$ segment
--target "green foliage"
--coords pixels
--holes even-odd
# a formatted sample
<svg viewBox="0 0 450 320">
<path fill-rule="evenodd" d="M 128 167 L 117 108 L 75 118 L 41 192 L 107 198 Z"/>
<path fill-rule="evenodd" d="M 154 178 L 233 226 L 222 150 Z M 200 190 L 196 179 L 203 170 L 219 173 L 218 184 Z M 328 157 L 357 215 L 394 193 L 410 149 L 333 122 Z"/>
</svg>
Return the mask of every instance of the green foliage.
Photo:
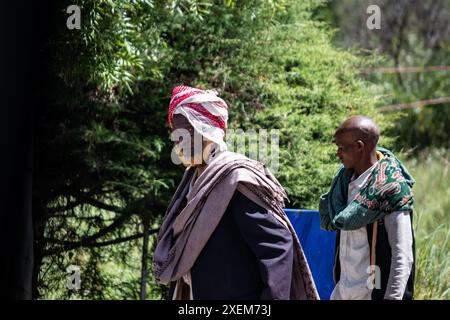
<svg viewBox="0 0 450 320">
<path fill-rule="evenodd" d="M 407 162 L 408 168 L 416 180 L 416 184 L 414 188 L 415 202 L 414 225 L 416 240 L 416 288 L 415 299 L 441 299 L 448 300 L 450 296 L 450 200 L 450 159 L 446 150 L 435 150 L 422 153 L 417 159 L 412 159 Z"/>
<path fill-rule="evenodd" d="M 232 105 L 230 112 L 230 127 L 279 129 L 281 133 L 280 144 L 280 168 L 277 175 L 283 185 L 287 190 L 291 201 L 288 206 L 306 208 L 317 208 L 317 197 L 328 188 L 331 179 L 338 165 L 338 159 L 334 156 L 335 148 L 332 142 L 334 131 L 342 120 L 354 114 L 364 114 L 372 117 L 379 122 L 383 129 L 389 128 L 389 122 L 381 115 L 374 110 L 379 98 L 375 90 L 368 87 L 356 77 L 357 68 L 366 62 L 349 52 L 335 48 L 331 43 L 331 33 L 325 25 L 312 20 L 309 12 L 305 9 L 311 3 L 293 4 L 282 23 L 275 24 L 260 32 L 256 44 L 250 43 L 248 48 L 243 53 L 251 52 L 252 65 L 241 64 L 233 69 L 241 68 L 241 72 L 231 79 L 240 79 L 238 88 L 231 85 L 223 94 Z M 382 144 L 389 146 L 391 140 L 383 136 Z"/>
<path fill-rule="evenodd" d="M 450 66 L 450 30 L 447 25 L 450 18 L 450 0 L 400 0 L 396 1 L 382 0 L 347 0 L 345 1 L 329 1 L 327 5 L 314 12 L 318 18 L 332 21 L 333 27 L 340 29 L 336 32 L 335 43 L 344 47 L 361 47 L 384 56 L 375 67 L 409 67 Z M 395 146 L 397 150 L 406 149 L 424 149 L 428 147 L 450 148 L 450 103 L 442 103 L 438 105 L 419 107 L 399 112 L 395 126 L 389 134 L 398 138 Z M 449 71 L 422 71 L 411 73 L 383 74 L 374 74 L 367 78 L 379 85 L 385 97 L 382 103 L 387 105 L 414 102 L 445 97 L 449 97 L 450 87 Z M 365 27 L 367 16 L 366 10 L 369 5 L 379 5 L 381 13 L 381 30 L 370 30 Z"/>
<path fill-rule="evenodd" d="M 41 297 L 53 297 L 112 298 L 124 297 L 137 298 L 140 264 L 132 264 L 138 251 L 148 263 L 151 257 L 132 241 L 109 247 L 97 247 L 103 243 L 142 234 L 144 224 L 151 224 L 155 230 L 173 192 L 176 180 L 181 176 L 182 168 L 174 166 L 170 160 L 171 143 L 166 122 L 168 101 L 172 87 L 180 82 L 215 86 L 214 73 L 223 74 L 230 71 L 230 66 L 224 65 L 224 60 L 240 50 L 240 45 L 254 37 L 255 31 L 274 19 L 278 11 L 283 9 L 283 1 L 154 1 L 91 1 L 60 2 L 54 9 L 55 32 L 43 49 L 51 67 L 48 79 L 47 104 L 39 111 L 36 141 L 36 150 L 46 150 L 35 155 L 34 199 L 38 242 L 36 263 L 41 267 L 38 282 Z M 85 277 L 81 293 L 65 292 L 66 266 L 74 261 L 80 263 Z M 66 30 L 64 10 L 71 3 L 82 7 L 81 30 Z M 106 270 L 112 259 L 118 270 L 133 270 L 127 279 L 114 272 L 114 280 Z M 165 292 L 151 286 L 150 297 L 162 297 Z M 125 291 L 106 289 L 117 287 L 118 280 L 122 288 L 129 287 L 135 291 Z M 69 251 L 74 254 L 69 258 L 65 253 Z M 85 260 L 77 260 L 81 256 L 87 256 Z M 123 259 L 115 259 L 123 254 Z M 150 275 L 148 283 L 153 281 Z"/>
<path fill-rule="evenodd" d="M 420 107 L 402 112 L 401 117 L 395 127 L 394 134 L 398 135 L 403 144 L 406 148 L 425 149 L 428 147 L 443 148 L 450 149 L 450 108 L 450 103 L 442 103 L 442 104 Z M 424 72 L 413 74 L 406 74 L 399 76 L 385 75 L 382 79 L 379 76 L 375 81 L 385 80 L 385 92 L 389 94 L 387 101 L 392 104 L 417 101 L 440 98 L 449 96 L 450 88 L 450 80 L 449 71 L 437 71 L 433 72 Z M 437 52 L 425 48 L 424 44 L 412 34 L 409 38 L 409 43 L 411 50 L 406 53 L 401 57 L 410 65 L 426 66 L 439 65 L 447 66 L 450 65 L 450 42 L 442 43 Z"/>
<path fill-rule="evenodd" d="M 332 31 L 324 24 L 313 20 L 312 13 L 323 1 L 272 0 L 224 1 L 165 0 L 155 1 L 108 1 L 78 0 L 82 14 L 81 30 L 70 30 L 60 27 L 45 48 L 52 70 L 48 77 L 49 91 L 45 92 L 48 102 L 38 114 L 37 150 L 44 150 L 35 155 L 34 202 L 40 214 L 35 224 L 44 231 L 38 237 L 38 244 L 43 253 L 39 282 L 40 294 L 45 298 L 135 299 L 139 297 L 139 287 L 141 260 L 150 261 L 150 252 L 143 252 L 141 235 L 145 224 L 156 230 L 183 170 L 170 162 L 171 143 L 167 123 L 167 108 L 173 86 L 183 83 L 204 88 L 217 88 L 230 106 L 230 128 L 263 128 L 280 130 L 280 169 L 276 174 L 288 192 L 291 202 L 288 207 L 316 208 L 319 195 L 327 189 L 338 163 L 332 142 L 334 130 L 342 119 L 354 114 L 365 114 L 373 117 L 386 129 L 391 123 L 375 110 L 379 93 L 356 77 L 356 69 L 366 62 L 352 53 L 334 47 L 331 43 Z M 79 293 L 65 290 L 67 264 L 79 264 L 82 268 L 82 289 Z M 146 281 L 150 288 L 146 298 L 163 298 L 166 294 L 165 288 L 155 285 L 151 272 Z M 69 3 L 63 1 L 55 10 L 55 20 L 65 26 L 62 13 Z M 133 240 L 102 246 L 106 242 L 134 236 Z M 384 136 L 383 144 L 389 146 L 390 140 Z M 150 240 L 150 248 L 154 247 L 154 239 Z"/>
</svg>

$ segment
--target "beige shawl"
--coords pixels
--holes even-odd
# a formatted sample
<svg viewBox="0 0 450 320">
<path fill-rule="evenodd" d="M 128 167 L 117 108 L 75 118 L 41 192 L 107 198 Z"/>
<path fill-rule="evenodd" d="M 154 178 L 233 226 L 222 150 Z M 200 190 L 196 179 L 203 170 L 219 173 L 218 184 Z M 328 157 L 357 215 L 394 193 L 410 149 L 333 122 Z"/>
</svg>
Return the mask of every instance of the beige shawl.
<svg viewBox="0 0 450 320">
<path fill-rule="evenodd" d="M 283 210 L 285 194 L 284 190 L 277 180 L 263 164 L 236 153 L 225 151 L 216 155 L 196 180 L 189 192 L 189 183 L 194 177 L 195 168 L 189 167 L 186 171 L 170 203 L 162 223 L 158 237 L 153 262 L 153 270 L 158 281 L 164 285 L 172 281 L 178 281 L 177 288 L 187 292 L 191 291 L 183 281 L 183 275 L 189 274 L 191 268 L 216 227 L 219 223 L 234 193 L 238 190 L 248 198 L 275 215 L 292 233 L 294 240 L 294 264 L 291 291 L 291 299 L 319 299 L 317 291 L 308 265 L 299 241 L 291 224 Z M 186 196 L 187 202 L 185 207 L 181 209 L 181 203 Z M 181 297 L 184 295 L 175 293 L 175 296 Z"/>
</svg>

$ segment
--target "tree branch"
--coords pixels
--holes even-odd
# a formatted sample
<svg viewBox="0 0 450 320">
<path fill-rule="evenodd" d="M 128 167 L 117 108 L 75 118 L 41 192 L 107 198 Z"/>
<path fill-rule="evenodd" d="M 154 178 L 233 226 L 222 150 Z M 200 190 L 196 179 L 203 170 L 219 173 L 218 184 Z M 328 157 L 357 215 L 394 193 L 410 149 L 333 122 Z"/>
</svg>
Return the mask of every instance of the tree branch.
<svg viewBox="0 0 450 320">
<path fill-rule="evenodd" d="M 75 242 L 66 242 L 61 240 L 53 239 L 55 244 L 56 243 L 61 243 L 65 245 L 65 247 L 63 251 L 65 251 L 88 245 L 93 243 L 98 239 L 102 237 L 115 229 L 119 227 L 128 219 L 131 214 L 132 213 L 129 214 L 124 214 L 121 216 L 108 226 L 101 230 L 95 234 L 87 237 L 79 241 Z M 47 241 L 52 239 L 44 239 L 44 241 Z M 52 252 L 48 253 L 51 254 Z"/>
<path fill-rule="evenodd" d="M 90 248 L 98 247 L 102 247 L 110 245 L 117 244 L 129 241 L 143 237 L 144 233 L 139 233 L 134 235 L 126 237 L 100 242 L 90 242 L 85 239 L 78 241 L 74 242 L 56 239 L 50 238 L 46 238 L 45 240 L 50 243 L 60 244 L 62 247 L 44 251 L 44 256 L 56 254 L 75 249 L 83 247 Z M 150 230 L 149 234 L 155 234 L 159 229 Z"/>
<path fill-rule="evenodd" d="M 82 198 L 83 202 L 84 203 L 85 203 L 98 208 L 101 209 L 118 213 L 124 213 L 124 209 L 122 209 L 119 207 L 111 205 L 106 204 L 102 202 L 92 198 L 86 197 L 87 198 Z"/>
</svg>

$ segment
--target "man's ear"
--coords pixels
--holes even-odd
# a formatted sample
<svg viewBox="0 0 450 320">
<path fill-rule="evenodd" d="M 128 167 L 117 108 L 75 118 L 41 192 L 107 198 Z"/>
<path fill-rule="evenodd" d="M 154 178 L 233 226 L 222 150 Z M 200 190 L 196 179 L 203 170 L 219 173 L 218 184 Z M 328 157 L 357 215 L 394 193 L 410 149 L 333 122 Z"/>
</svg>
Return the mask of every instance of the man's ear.
<svg viewBox="0 0 450 320">
<path fill-rule="evenodd" d="M 358 150 L 361 151 L 364 149 L 365 145 L 363 141 L 359 140 L 356 141 L 358 148 Z"/>
</svg>

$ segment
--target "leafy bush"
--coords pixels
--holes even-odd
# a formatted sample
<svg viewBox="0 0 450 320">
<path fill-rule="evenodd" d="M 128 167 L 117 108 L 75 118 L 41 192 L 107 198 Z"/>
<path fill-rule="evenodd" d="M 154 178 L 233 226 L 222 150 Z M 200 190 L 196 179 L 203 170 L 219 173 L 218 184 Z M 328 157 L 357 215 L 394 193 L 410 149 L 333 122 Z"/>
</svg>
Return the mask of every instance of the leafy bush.
<svg viewBox="0 0 450 320">
<path fill-rule="evenodd" d="M 338 163 L 333 154 L 332 135 L 339 122 L 353 114 L 366 114 L 376 119 L 384 129 L 390 126 L 389 120 L 376 112 L 377 92 L 356 77 L 356 69 L 365 62 L 351 53 L 334 47 L 331 43 L 332 31 L 324 24 L 313 20 L 311 13 L 322 1 L 255 0 L 241 1 L 150 0 L 132 1 L 128 0 L 112 1 L 78 0 L 69 2 L 81 6 L 81 30 L 70 30 L 60 27 L 42 47 L 52 71 L 47 76 L 43 92 L 46 100 L 38 115 L 35 162 L 34 209 L 37 234 L 35 285 L 42 297 L 61 298 L 160 298 L 165 296 L 165 289 L 155 285 L 148 266 L 154 235 L 183 169 L 171 163 L 167 108 L 172 87 L 181 82 L 206 89 L 217 88 L 230 106 L 230 128 L 280 129 L 280 168 L 277 175 L 287 190 L 291 201 L 289 207 L 317 208 L 318 195 L 327 189 Z M 82 291 L 70 292 L 65 289 L 67 275 L 65 269 L 69 264 L 79 264 L 82 270 Z M 64 9 L 70 4 L 64 0 L 54 7 L 55 24 L 65 26 Z M 144 234 L 150 235 L 150 241 L 140 241 Z M 389 144 L 389 138 L 384 136 L 383 145 Z M 149 284 L 150 292 L 141 291 Z"/>
</svg>

